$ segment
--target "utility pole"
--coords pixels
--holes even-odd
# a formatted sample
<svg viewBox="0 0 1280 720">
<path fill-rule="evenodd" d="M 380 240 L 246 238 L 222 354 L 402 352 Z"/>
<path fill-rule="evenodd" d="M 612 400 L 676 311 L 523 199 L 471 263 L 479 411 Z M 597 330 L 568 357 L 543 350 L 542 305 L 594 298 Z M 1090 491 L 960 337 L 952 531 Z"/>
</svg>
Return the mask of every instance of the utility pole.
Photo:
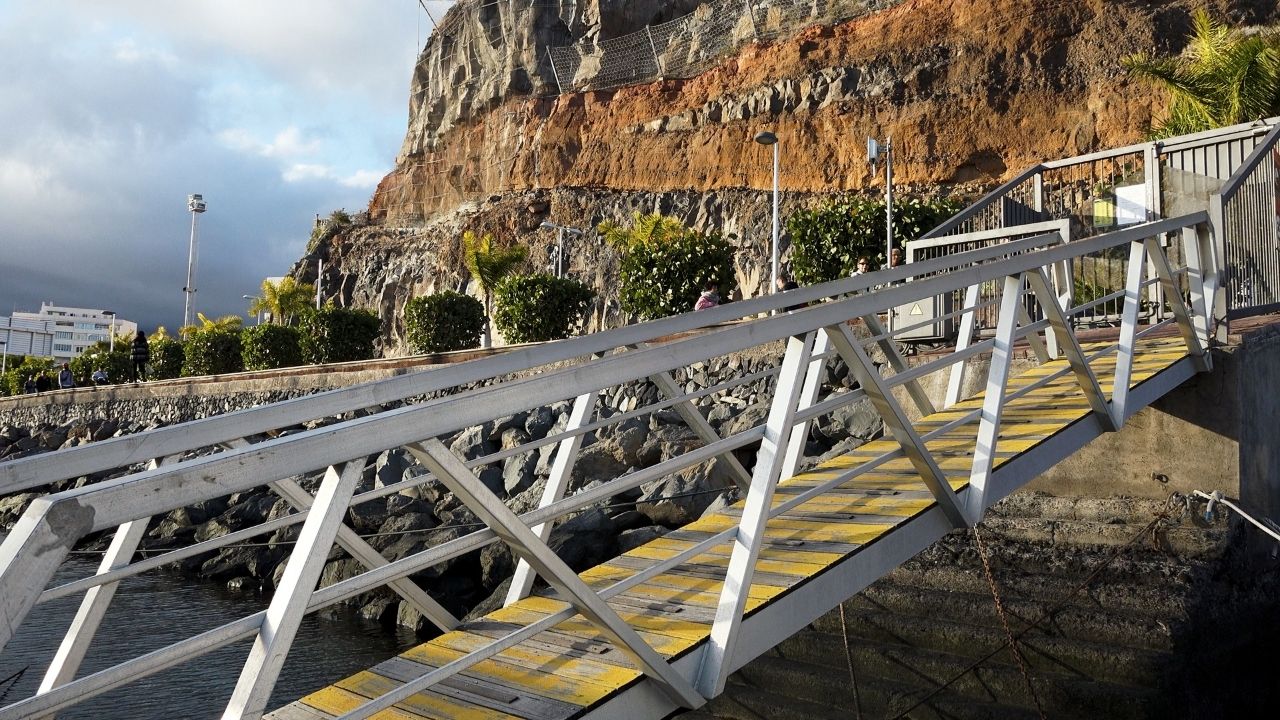
<svg viewBox="0 0 1280 720">
<path fill-rule="evenodd" d="M 188 198 L 188 209 L 192 215 L 189 245 L 189 253 L 186 285 L 183 289 L 185 296 L 183 327 L 193 325 L 194 317 L 193 295 L 196 291 L 195 284 L 195 279 L 197 259 L 197 248 L 198 238 L 197 217 L 206 211 L 206 204 L 201 194 L 191 194 Z"/>
</svg>

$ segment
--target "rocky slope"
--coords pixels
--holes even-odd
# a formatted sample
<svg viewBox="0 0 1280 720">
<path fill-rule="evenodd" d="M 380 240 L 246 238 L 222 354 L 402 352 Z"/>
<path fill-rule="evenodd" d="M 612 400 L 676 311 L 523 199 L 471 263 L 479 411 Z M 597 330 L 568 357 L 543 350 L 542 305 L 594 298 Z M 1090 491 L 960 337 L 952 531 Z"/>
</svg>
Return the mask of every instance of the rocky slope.
<svg viewBox="0 0 1280 720">
<path fill-rule="evenodd" d="M 735 51 L 698 76 L 611 89 L 558 94 L 547 48 L 614 37 L 702 9 L 693 0 L 595 0 L 574 4 L 462 1 L 452 9 L 420 56 L 413 79 L 408 130 L 394 171 L 383 180 L 357 226 L 331 235 L 307 258 L 326 257 L 324 287 L 341 304 L 378 308 L 386 320 L 389 349 L 400 346 L 399 310 L 411 295 L 467 285 L 457 246 L 462 229 L 482 229 L 536 246 L 551 244 L 551 233 L 535 231 L 543 219 L 585 228 L 636 209 L 659 210 L 743 236 L 742 271 L 758 268 L 766 244 L 770 151 L 750 140 L 760 128 L 775 130 L 782 142 L 784 210 L 826 193 L 876 190 L 880 183 L 866 163 L 864 137 L 894 137 L 896 180 L 911 188 L 973 193 L 1040 159 L 1076 154 L 1137 140 L 1160 100 L 1125 78 L 1118 60 L 1129 52 L 1152 48 L 1174 53 L 1185 34 L 1193 0 L 907 0 L 900 2 L 815 2 L 853 20 L 818 24 L 766 41 L 753 41 L 735 26 L 728 35 Z M 1210 10 L 1237 23 L 1270 22 L 1280 15 L 1272 0 L 1211 0 Z M 589 239 L 573 249 L 572 274 L 592 284 L 611 273 L 610 258 Z M 295 271 L 306 280 L 314 278 L 315 262 L 303 262 Z M 761 289 L 758 282 L 745 282 L 748 295 Z M 532 257 L 541 263 L 547 251 L 536 247 Z"/>
</svg>

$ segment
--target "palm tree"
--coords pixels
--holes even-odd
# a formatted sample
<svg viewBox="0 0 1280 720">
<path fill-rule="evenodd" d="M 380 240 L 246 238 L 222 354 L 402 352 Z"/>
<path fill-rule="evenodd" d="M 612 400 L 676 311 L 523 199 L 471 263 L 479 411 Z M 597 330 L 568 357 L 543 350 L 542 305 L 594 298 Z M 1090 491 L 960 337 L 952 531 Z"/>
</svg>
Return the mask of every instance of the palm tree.
<svg viewBox="0 0 1280 720">
<path fill-rule="evenodd" d="M 265 279 L 261 286 L 262 295 L 253 299 L 248 308 L 249 315 L 257 315 L 261 313 L 268 313 L 273 323 L 289 325 L 303 312 L 310 307 L 315 293 L 314 285 L 298 282 L 294 277 L 284 277 L 277 284 Z"/>
<path fill-rule="evenodd" d="M 179 331 L 181 336 L 185 338 L 195 331 L 217 330 L 222 331 L 237 331 L 243 326 L 243 319 L 238 315 L 227 315 L 214 319 L 210 319 L 202 313 L 196 313 L 201 324 L 183 326 Z"/>
<path fill-rule="evenodd" d="M 519 246 L 498 246 L 492 234 L 478 235 L 469 231 L 463 234 L 464 261 L 469 272 L 480 286 L 484 295 L 486 321 L 483 337 L 483 347 L 491 347 L 491 340 L 489 319 L 492 314 L 492 294 L 500 282 L 526 260 L 527 254 L 526 248 Z"/>
<path fill-rule="evenodd" d="M 607 221 L 601 224 L 598 229 L 610 245 L 621 250 L 636 246 L 661 244 L 673 238 L 678 238 L 689 231 L 684 224 L 675 218 L 658 213 L 646 215 L 636 212 L 632 215 L 632 223 L 629 228 L 612 221 Z"/>
<path fill-rule="evenodd" d="M 1180 57 L 1157 58 L 1147 52 L 1123 58 L 1122 64 L 1129 73 L 1147 80 L 1169 91 L 1171 100 L 1166 117 L 1151 129 L 1150 134 L 1155 139 L 1196 132 L 1234 124 L 1249 122 L 1280 113 L 1280 35 L 1273 32 L 1249 34 L 1214 21 L 1204 9 L 1194 12 L 1192 33 L 1185 51 Z"/>
</svg>

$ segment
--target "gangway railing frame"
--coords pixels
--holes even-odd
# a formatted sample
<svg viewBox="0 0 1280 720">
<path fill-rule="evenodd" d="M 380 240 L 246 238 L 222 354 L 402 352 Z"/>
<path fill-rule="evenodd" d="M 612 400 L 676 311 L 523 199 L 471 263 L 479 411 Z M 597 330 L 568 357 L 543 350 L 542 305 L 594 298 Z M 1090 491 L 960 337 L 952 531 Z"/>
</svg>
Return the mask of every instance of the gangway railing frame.
<svg viewBox="0 0 1280 720">
<path fill-rule="evenodd" d="M 1188 257 L 1215 260 L 1202 212 L 1063 245 L 1057 232 L 903 268 L 727 307 L 736 314 L 795 305 L 801 297 L 829 302 L 709 332 L 702 336 L 639 349 L 254 444 L 243 443 L 217 454 L 163 465 L 129 476 L 37 499 L 0 548 L 1 638 L 5 641 L 43 594 L 42 589 L 75 542 L 87 533 L 133 523 L 177 507 L 288 478 L 312 468 L 330 468 L 315 509 L 302 513 L 307 541 L 292 554 L 284 572 L 290 583 L 268 610 L 90 676 L 62 684 L 0 710 L 0 718 L 39 716 L 243 637 L 258 635 L 227 718 L 257 715 L 287 649 L 287 634 L 303 614 L 505 537 L 558 583 L 575 608 L 593 618 L 654 679 L 654 703 L 695 706 L 751 655 L 742 610 L 765 521 L 797 503 L 797 498 L 770 510 L 772 492 L 795 458 L 787 456 L 796 429 L 849 397 L 870 397 L 899 446 L 891 455 L 909 457 L 934 492 L 938 515 L 949 526 L 973 524 L 1004 489 L 988 483 L 1006 378 L 1012 343 L 1044 331 L 1061 334 L 1057 345 L 1076 357 L 1064 313 L 1028 324 L 1016 312 L 1027 284 L 1041 297 L 1051 267 L 1074 256 L 1129 245 L 1132 266 L 1124 298 L 1128 331 L 1122 331 L 1119 356 L 1129 362 L 1139 336 L 1136 313 L 1129 312 L 1145 287 L 1183 273 L 1200 283 L 1200 300 L 1174 317 L 1193 353 L 1205 353 L 1216 274 L 1215 267 L 1173 268 L 1151 280 L 1142 271 L 1146 254 L 1164 252 L 1149 237 L 1190 228 L 1181 235 L 1198 246 Z M 783 340 L 789 343 L 766 424 L 570 497 L 554 501 L 516 520 L 491 514 L 489 528 L 321 589 L 314 589 L 315 558 L 338 538 L 342 510 L 353 500 L 347 488 L 357 460 L 393 446 L 416 449 L 427 466 L 446 472 L 473 511 L 498 511 L 492 493 L 468 481 L 431 438 L 527 407 L 594 392 L 740 349 Z M 763 439 L 741 524 L 715 542 L 733 539 L 734 549 L 707 651 L 661 666 L 557 567 L 553 567 L 529 525 L 544 523 L 620 492 Z M 922 297 L 999 279 L 1005 285 L 998 336 L 886 379 L 880 378 L 846 322 Z M 980 443 L 988 454 L 976 453 L 969 489 L 953 494 L 924 443 L 935 433 L 916 435 L 889 391 L 984 352 L 1001 359 L 988 379 L 988 398 L 978 415 Z M 811 360 L 820 333 L 863 383 L 861 391 L 818 402 L 805 391 L 824 366 Z M 1122 390 L 1114 392 L 1100 426 L 1134 406 Z M 949 269 L 948 273 L 897 285 L 892 281 Z M 579 343 L 544 354 L 555 357 L 591 345 Z M 350 717 L 364 717 L 377 711 L 372 703 Z M 1089 373 L 1077 356 L 1071 370 Z M 286 647 L 271 644 L 273 633 Z M 344 401 L 369 396 L 352 393 Z M 696 698 L 685 684 L 699 688 Z"/>
</svg>

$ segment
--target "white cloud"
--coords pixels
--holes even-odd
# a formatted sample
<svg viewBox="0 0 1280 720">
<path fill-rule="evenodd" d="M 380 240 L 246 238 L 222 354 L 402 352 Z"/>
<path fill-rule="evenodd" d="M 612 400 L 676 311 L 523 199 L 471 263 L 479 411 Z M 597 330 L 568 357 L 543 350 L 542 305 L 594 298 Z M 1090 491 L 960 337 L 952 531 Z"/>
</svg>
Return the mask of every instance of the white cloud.
<svg viewBox="0 0 1280 720">
<path fill-rule="evenodd" d="M 321 142 L 314 138 L 306 138 L 298 127 L 291 125 L 278 132 L 270 142 L 262 142 L 255 138 L 252 132 L 245 128 L 231 128 L 219 132 L 217 137 L 227 148 L 268 158 L 287 159 L 313 156 L 321 150 Z"/>
<path fill-rule="evenodd" d="M 299 163 L 291 166 L 282 173 L 282 177 L 286 182 L 295 183 L 313 181 L 331 181 L 348 188 L 367 189 L 372 190 L 385 175 L 387 171 L 362 170 L 343 176 L 335 172 L 332 167 L 316 164 Z"/>
</svg>

